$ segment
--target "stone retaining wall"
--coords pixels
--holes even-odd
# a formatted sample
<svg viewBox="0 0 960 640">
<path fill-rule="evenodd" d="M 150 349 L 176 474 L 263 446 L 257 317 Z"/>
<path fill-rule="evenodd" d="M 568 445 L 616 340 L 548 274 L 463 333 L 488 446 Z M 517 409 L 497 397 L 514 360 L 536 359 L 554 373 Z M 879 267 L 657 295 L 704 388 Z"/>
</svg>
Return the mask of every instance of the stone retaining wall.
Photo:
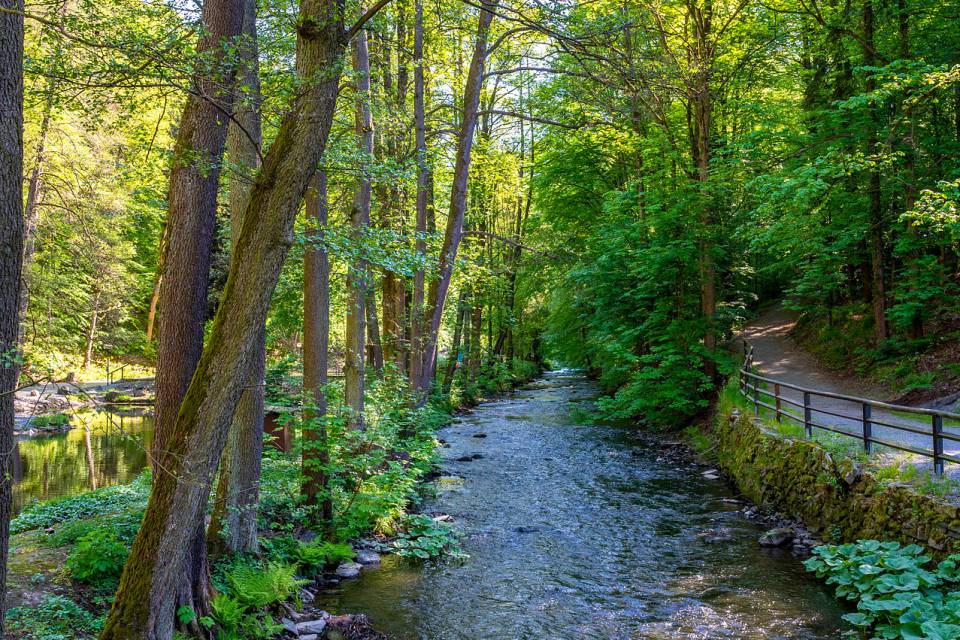
<svg viewBox="0 0 960 640">
<path fill-rule="evenodd" d="M 719 465 L 744 495 L 762 507 L 772 509 L 801 521 L 822 540 L 849 542 L 860 539 L 880 539 L 922 544 L 936 557 L 960 552 L 960 508 L 946 504 L 902 484 L 882 485 L 850 459 L 835 461 L 827 451 L 813 442 L 785 438 L 768 432 L 752 418 L 735 411 L 731 414 L 719 416 L 714 432 Z"/>
</svg>

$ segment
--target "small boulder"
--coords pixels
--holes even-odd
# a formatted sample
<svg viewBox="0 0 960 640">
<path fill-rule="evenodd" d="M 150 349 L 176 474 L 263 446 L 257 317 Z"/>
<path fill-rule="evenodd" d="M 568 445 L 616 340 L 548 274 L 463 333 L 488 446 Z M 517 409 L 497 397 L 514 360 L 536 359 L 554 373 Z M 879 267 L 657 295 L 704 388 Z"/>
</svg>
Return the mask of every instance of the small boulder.
<svg viewBox="0 0 960 640">
<path fill-rule="evenodd" d="M 295 636 L 299 636 L 299 632 L 297 624 L 288 618 L 284 617 L 280 619 L 284 630 L 285 631 Z"/>
<path fill-rule="evenodd" d="M 717 480 L 721 478 L 718 472 L 714 469 L 711 469 L 702 473 L 701 474 L 703 478 L 710 480 Z"/>
<path fill-rule="evenodd" d="M 367 549 L 362 549 L 356 553 L 356 562 L 362 565 L 375 565 L 380 564 L 381 558 L 379 554 L 374 551 Z"/>
<path fill-rule="evenodd" d="M 472 435 L 473 438 L 477 438 L 479 439 L 486 438 L 488 437 L 486 433 L 484 433 L 480 432 Z"/>
<path fill-rule="evenodd" d="M 354 578 L 358 576 L 362 568 L 361 564 L 354 562 L 343 562 L 336 569 L 336 575 L 342 578 Z"/>
<path fill-rule="evenodd" d="M 323 619 L 317 619 L 311 621 L 303 622 L 296 625 L 297 632 L 299 633 L 301 638 L 305 638 L 305 634 L 322 634 L 326 628 L 327 624 L 327 621 Z"/>
<path fill-rule="evenodd" d="M 697 537 L 706 544 L 715 544 L 729 541 L 733 539 L 733 536 L 729 529 L 723 528 L 718 529 L 708 529 L 698 534 Z"/>
<path fill-rule="evenodd" d="M 793 541 L 794 537 L 794 530 L 784 527 L 780 527 L 769 530 L 759 537 L 759 545 L 766 547 L 784 547 Z"/>
<path fill-rule="evenodd" d="M 844 481 L 847 486 L 851 486 L 855 483 L 861 478 L 862 474 L 862 469 L 860 464 L 854 464 L 852 468 L 844 475 Z"/>
</svg>

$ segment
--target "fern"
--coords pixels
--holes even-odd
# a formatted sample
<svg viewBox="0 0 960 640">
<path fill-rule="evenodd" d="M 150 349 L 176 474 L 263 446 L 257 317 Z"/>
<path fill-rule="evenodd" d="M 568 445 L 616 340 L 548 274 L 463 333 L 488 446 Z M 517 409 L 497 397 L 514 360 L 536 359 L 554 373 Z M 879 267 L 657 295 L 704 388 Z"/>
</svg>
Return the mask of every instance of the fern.
<svg viewBox="0 0 960 640">
<path fill-rule="evenodd" d="M 234 597 L 247 607 L 258 609 L 288 599 L 298 591 L 299 587 L 310 582 L 296 577 L 296 565 L 271 562 L 263 565 L 255 564 L 240 564 L 234 567 L 226 578 Z"/>
</svg>

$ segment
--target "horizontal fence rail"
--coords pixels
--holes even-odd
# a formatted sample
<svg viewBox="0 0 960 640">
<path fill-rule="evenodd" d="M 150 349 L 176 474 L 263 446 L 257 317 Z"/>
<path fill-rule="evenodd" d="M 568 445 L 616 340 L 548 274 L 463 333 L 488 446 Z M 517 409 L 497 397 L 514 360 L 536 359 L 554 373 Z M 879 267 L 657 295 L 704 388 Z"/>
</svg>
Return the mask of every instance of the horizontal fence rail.
<svg viewBox="0 0 960 640">
<path fill-rule="evenodd" d="M 945 452 L 944 442 L 960 444 L 960 414 L 939 410 L 899 405 L 827 391 L 807 388 L 758 374 L 754 370 L 754 353 L 752 345 L 744 340 L 744 361 L 739 373 L 739 392 L 754 405 L 755 415 L 759 416 L 762 408 L 772 412 L 775 420 L 780 424 L 785 418 L 803 426 L 807 438 L 813 438 L 815 428 L 860 440 L 865 451 L 871 454 L 874 444 L 931 458 L 936 475 L 943 475 L 945 462 L 960 464 L 960 455 Z M 874 432 L 875 427 L 909 434 L 930 443 L 930 449 L 915 442 L 879 437 Z M 827 406 L 816 402 L 817 398 L 835 401 Z M 840 419 L 840 423 L 832 423 L 821 416 Z M 909 423 L 897 422 L 897 418 L 906 419 Z"/>
</svg>

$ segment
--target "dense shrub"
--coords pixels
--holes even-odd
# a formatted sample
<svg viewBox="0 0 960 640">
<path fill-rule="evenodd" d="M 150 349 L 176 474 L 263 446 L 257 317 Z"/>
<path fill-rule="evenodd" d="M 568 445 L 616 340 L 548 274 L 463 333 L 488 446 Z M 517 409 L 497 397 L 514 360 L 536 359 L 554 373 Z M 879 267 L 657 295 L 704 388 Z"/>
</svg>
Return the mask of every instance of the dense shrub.
<svg viewBox="0 0 960 640">
<path fill-rule="evenodd" d="M 67 560 L 67 567 L 74 579 L 96 586 L 109 588 L 114 585 L 122 573 L 124 564 L 129 554 L 129 549 L 113 532 L 99 528 L 89 532 L 78 540 L 76 545 L 71 551 Z"/>
</svg>

